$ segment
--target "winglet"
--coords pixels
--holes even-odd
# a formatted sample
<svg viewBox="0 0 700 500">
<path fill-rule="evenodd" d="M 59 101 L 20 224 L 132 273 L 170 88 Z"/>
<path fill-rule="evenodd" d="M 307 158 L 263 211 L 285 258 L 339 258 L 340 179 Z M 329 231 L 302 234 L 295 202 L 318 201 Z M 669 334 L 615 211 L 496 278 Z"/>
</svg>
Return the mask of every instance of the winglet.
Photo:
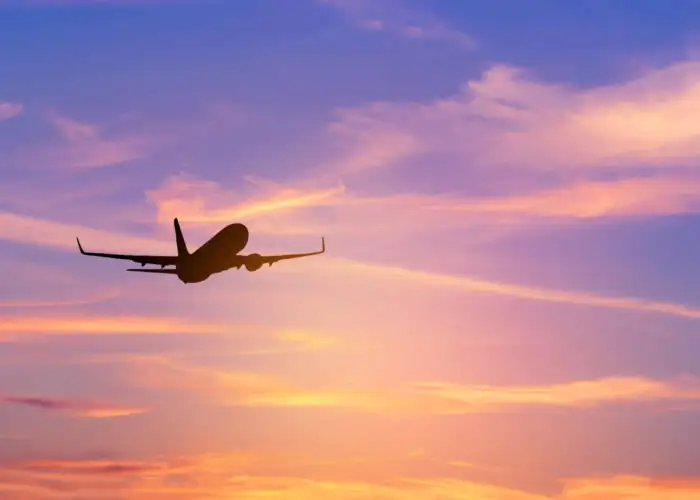
<svg viewBox="0 0 700 500">
<path fill-rule="evenodd" d="M 76 237 L 77 242 L 78 246 L 79 249 L 81 254 L 85 254 L 86 253 L 82 247 L 81 242 L 80 244 L 79 238 Z"/>
<path fill-rule="evenodd" d="M 325 245 L 325 237 L 322 237 L 322 248 L 321 253 L 325 253 L 326 248 Z"/>
</svg>

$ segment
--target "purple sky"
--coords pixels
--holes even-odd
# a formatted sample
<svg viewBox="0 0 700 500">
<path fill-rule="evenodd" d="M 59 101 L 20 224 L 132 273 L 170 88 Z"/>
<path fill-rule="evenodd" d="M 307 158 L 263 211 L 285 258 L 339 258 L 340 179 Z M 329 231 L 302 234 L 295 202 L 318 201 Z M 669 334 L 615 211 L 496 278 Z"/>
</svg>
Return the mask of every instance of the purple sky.
<svg viewBox="0 0 700 500">
<path fill-rule="evenodd" d="M 700 496 L 700 455 L 695 438 L 700 420 L 700 280 L 697 274 L 700 135 L 700 8 L 693 0 L 461 2 L 452 0 L 0 1 L 0 364 L 0 498 L 10 500 L 83 499 L 279 498 L 493 500 L 686 500 Z M 246 253 L 313 252 L 325 235 L 328 254 L 255 271 L 229 271 L 196 285 L 183 285 L 175 277 L 124 273 L 124 262 L 82 258 L 74 243 L 78 235 L 87 251 L 175 254 L 172 218 L 178 217 L 191 250 L 228 223 L 243 222 L 251 232 Z"/>
</svg>

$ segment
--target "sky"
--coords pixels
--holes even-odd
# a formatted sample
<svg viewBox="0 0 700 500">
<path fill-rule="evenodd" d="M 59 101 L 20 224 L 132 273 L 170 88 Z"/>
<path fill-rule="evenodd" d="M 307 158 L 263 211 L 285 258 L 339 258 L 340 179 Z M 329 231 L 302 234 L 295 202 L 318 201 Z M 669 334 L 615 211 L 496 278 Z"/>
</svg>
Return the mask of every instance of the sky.
<svg viewBox="0 0 700 500">
<path fill-rule="evenodd" d="M 700 251 L 700 8 L 692 0 L 518 0 L 316 0 L 180 1 L 0 0 L 0 497 L 4 500 L 86 499 L 129 500 L 229 499 L 436 500 L 686 500 L 700 497 L 700 364 L 698 255 Z M 184 284 L 172 276 L 125 273 L 126 263 L 80 256 L 76 236 L 88 251 L 175 255 L 173 218 L 178 216 L 191 251 L 229 223 L 244 222 L 251 234 L 245 253 L 315 252 L 325 236 L 327 254 L 250 271 L 233 269 L 197 284 Z"/>
</svg>

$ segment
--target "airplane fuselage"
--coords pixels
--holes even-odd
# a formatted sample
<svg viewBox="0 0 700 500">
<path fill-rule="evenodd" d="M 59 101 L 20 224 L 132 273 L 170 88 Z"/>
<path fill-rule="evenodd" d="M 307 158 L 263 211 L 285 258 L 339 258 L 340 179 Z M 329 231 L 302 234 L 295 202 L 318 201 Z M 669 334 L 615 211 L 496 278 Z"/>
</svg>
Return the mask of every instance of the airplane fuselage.
<svg viewBox="0 0 700 500">
<path fill-rule="evenodd" d="M 222 272 L 235 267 L 240 267 L 244 261 L 238 254 L 246 247 L 249 237 L 249 231 L 245 225 L 238 223 L 234 223 L 223 228 L 193 253 L 189 255 L 180 256 L 176 265 L 177 277 L 184 283 L 196 283 L 204 281 L 213 274 Z"/>
</svg>

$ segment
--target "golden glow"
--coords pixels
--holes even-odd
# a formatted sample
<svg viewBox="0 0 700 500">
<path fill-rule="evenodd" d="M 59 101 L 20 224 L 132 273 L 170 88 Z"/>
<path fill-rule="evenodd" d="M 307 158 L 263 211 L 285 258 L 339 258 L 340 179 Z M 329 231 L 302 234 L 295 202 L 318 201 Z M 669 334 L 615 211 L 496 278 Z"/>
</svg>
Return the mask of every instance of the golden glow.
<svg viewBox="0 0 700 500">
<path fill-rule="evenodd" d="M 611 377 L 594 380 L 574 381 L 555 385 L 525 386 L 472 385 L 444 382 L 416 382 L 385 389 L 350 389 L 339 387 L 308 388 L 300 387 L 278 376 L 255 372 L 230 372 L 208 367 L 190 365 L 162 357 L 129 358 L 136 364 L 127 367 L 127 375 L 133 383 L 157 387 L 173 387 L 191 390 L 208 396 L 225 405 L 294 407 L 298 406 L 343 408 L 366 412 L 415 414 L 476 413 L 512 406 L 542 406 L 589 407 L 615 403 L 644 403 L 670 401 L 700 401 L 700 381 L 690 378 L 671 381 L 661 381 L 636 377 Z"/>
<path fill-rule="evenodd" d="M 122 334 L 132 334 L 149 333 L 156 334 L 179 333 L 220 333 L 226 331 L 223 325 L 190 322 L 177 318 L 163 318 L 143 316 L 89 316 L 81 317 L 59 316 L 48 317 L 4 316 L 0 322 L 0 332 L 9 334 L 18 333 L 59 334 L 83 334 L 87 333 Z"/>
<path fill-rule="evenodd" d="M 392 475 L 387 463 L 368 463 L 363 466 L 380 471 L 382 479 L 375 481 L 347 480 L 333 480 L 326 476 L 333 468 L 348 465 L 362 466 L 362 462 L 350 459 L 332 462 L 301 458 L 296 463 L 307 472 L 302 475 L 265 473 L 264 469 L 289 470 L 294 461 L 280 455 L 211 454 L 175 457 L 165 460 L 140 461 L 76 460 L 39 460 L 10 463 L 0 471 L 0 491 L 10 500 L 55 498 L 54 492 L 44 486 L 47 480 L 59 485 L 61 491 L 67 494 L 91 495 L 95 498 L 118 495 L 128 500 L 162 498 L 167 500 L 184 498 L 247 499 L 267 498 L 297 500 L 324 498 L 339 500 L 368 500 L 372 499 L 409 500 L 416 498 L 448 500 L 691 500 L 700 495 L 700 483 L 681 479 L 657 480 L 644 477 L 616 476 L 601 478 L 578 478 L 565 481 L 561 493 L 551 496 L 446 475 L 419 479 Z"/>
<path fill-rule="evenodd" d="M 275 149 L 292 141 L 274 136 L 299 116 L 284 116 L 286 126 L 245 130 L 253 148 L 238 148 L 235 167 L 218 170 L 236 145 L 220 122 L 193 124 L 194 108 L 211 99 L 206 71 L 215 67 L 219 85 L 241 68 L 232 60 L 206 60 L 188 88 L 165 92 L 193 100 L 167 116 L 188 116 L 185 124 L 152 129 L 140 114 L 110 118 L 87 102 L 64 103 L 95 115 L 93 124 L 51 112 L 25 114 L 22 104 L 0 101 L 3 132 L 24 122 L 0 159 L 12 174 L 0 188 L 0 240 L 43 248 L 47 254 L 33 257 L 12 246 L 0 265 L 8 277 L 0 305 L 0 383 L 0 447 L 0 496 L 1 500 L 100 499 L 146 500 L 305 499 L 354 500 L 685 500 L 700 498 L 700 483 L 693 479 L 652 477 L 661 470 L 683 471 L 691 447 L 674 449 L 693 429 L 669 430 L 671 425 L 693 425 L 684 413 L 699 409 L 700 379 L 675 375 L 692 370 L 693 320 L 700 319 L 700 301 L 693 295 L 692 250 L 677 252 L 680 239 L 663 246 L 664 255 L 637 277 L 615 251 L 583 264 L 550 251 L 572 234 L 552 227 L 578 228 L 697 213 L 700 202 L 700 178 L 695 171 L 700 153 L 700 62 L 690 60 L 604 85 L 574 86 L 543 80 L 512 66 L 497 63 L 446 95 L 420 102 L 386 99 L 341 109 L 331 106 L 299 127 L 331 118 L 322 129 L 294 130 L 298 142 L 289 152 Z M 242 253 L 313 250 L 322 235 L 329 244 L 326 255 L 263 268 L 257 273 L 231 270 L 201 284 L 184 286 L 174 277 L 123 273 L 119 263 L 84 258 L 77 252 L 76 235 L 88 251 L 175 255 L 172 218 L 179 217 L 191 251 L 228 223 L 245 223 L 251 240 Z M 364 27 L 416 38 L 461 39 L 443 23 L 401 9 L 401 2 L 326 0 Z M 76 171 L 139 160 L 168 140 L 174 147 L 167 154 L 115 172 L 108 183 Z M 43 188 L 19 177 L 37 164 L 64 169 Z M 593 252 L 609 249 L 611 228 L 585 234 Z M 98 82 L 71 65 L 59 94 L 74 80 L 86 88 Z M 118 289 L 84 292 L 99 268 Z M 280 56 L 260 46 L 256 53 L 268 62 L 283 56 L 286 69 L 297 44 Z M 188 31 L 188 44 L 203 32 L 210 41 L 216 26 Z M 243 176 L 244 171 L 262 172 L 284 182 Z M 554 246 L 538 251 L 543 227 Z M 358 91 L 351 81 L 322 88 Z M 114 101 L 107 108 L 126 111 L 132 105 Z M 180 167 L 211 177 L 176 174 Z M 57 136 L 43 144 L 46 124 Z M 616 434 L 620 415 L 624 411 L 625 432 Z M 145 79 L 158 79 L 158 61 Z M 688 280 L 664 281 L 671 271 Z M 138 169 L 151 167 L 144 185 Z M 558 286 L 538 281 L 542 271 Z M 295 111 L 319 111 L 298 102 Z M 261 85 L 268 99 L 276 88 Z"/>
</svg>

